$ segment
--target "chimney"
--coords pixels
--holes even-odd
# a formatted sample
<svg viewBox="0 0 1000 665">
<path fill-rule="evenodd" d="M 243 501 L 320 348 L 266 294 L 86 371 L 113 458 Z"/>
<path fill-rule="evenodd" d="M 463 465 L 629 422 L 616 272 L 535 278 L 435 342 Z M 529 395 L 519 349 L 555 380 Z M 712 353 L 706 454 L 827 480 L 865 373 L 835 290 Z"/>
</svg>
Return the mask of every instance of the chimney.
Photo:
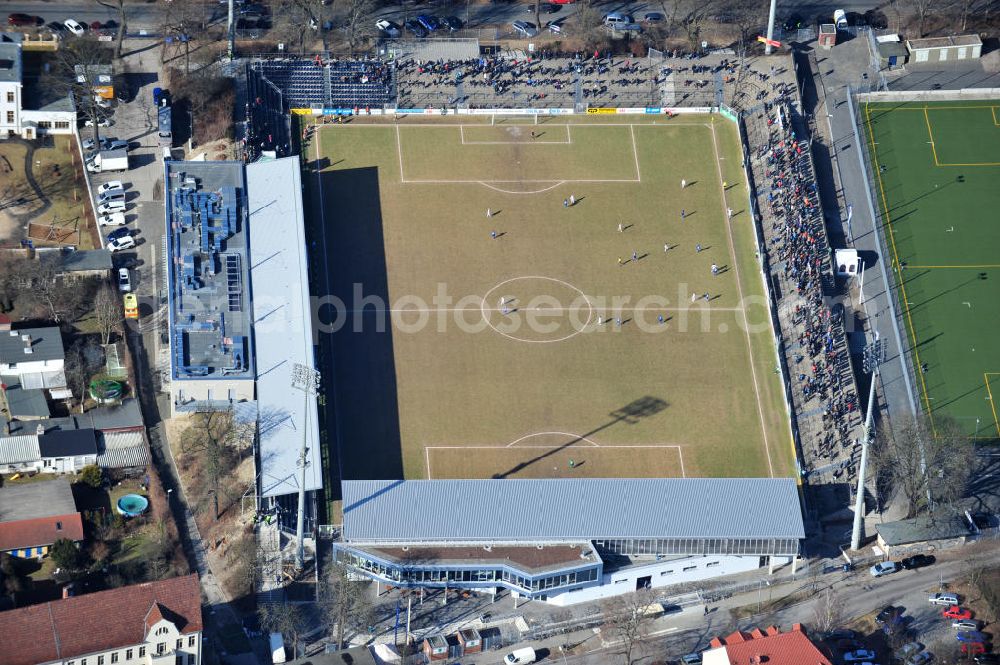
<svg viewBox="0 0 1000 665">
<path fill-rule="evenodd" d="M 40 436 L 45 434 L 45 428 L 43 424 L 39 423 L 36 428 L 36 436 Z"/>
<path fill-rule="evenodd" d="M 12 323 L 10 317 L 6 316 L 7 315 L 0 314 L 0 331 L 10 331 Z"/>
</svg>

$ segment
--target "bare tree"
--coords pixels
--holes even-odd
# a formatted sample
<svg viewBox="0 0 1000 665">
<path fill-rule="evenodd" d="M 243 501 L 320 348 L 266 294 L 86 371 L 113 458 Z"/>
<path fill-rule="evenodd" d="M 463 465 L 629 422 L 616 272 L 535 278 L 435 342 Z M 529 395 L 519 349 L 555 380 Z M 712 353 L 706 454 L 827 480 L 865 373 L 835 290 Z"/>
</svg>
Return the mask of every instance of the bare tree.
<svg viewBox="0 0 1000 665">
<path fill-rule="evenodd" d="M 122 56 L 122 47 L 123 39 L 127 29 L 127 13 L 125 0 L 93 0 L 98 4 L 107 8 L 117 11 L 118 15 L 118 24 L 114 53 L 114 57 L 119 60 Z"/>
<path fill-rule="evenodd" d="M 716 7 L 712 0 L 674 0 L 674 5 L 672 10 L 671 23 L 673 27 L 683 32 L 687 39 L 690 51 L 700 51 L 701 32 L 704 25 Z"/>
<path fill-rule="evenodd" d="M 369 583 L 354 581 L 351 577 L 349 568 L 341 561 L 334 561 L 330 568 L 326 585 L 322 586 L 320 602 L 328 625 L 335 634 L 338 648 L 343 646 L 348 631 L 354 632 L 371 624 L 374 608 L 368 592 Z"/>
<path fill-rule="evenodd" d="M 293 658 L 299 658 L 299 643 L 308 626 L 308 617 L 301 605 L 288 603 L 279 604 L 275 603 L 269 603 L 258 606 L 258 617 L 263 631 L 281 633 L 283 637 L 291 641 L 293 646 Z"/>
<path fill-rule="evenodd" d="M 571 20 L 573 24 L 574 32 L 579 38 L 587 50 L 598 47 L 606 42 L 606 36 L 601 21 L 602 12 L 594 0 L 582 0 L 576 4 L 577 9 Z"/>
<path fill-rule="evenodd" d="M 92 337 L 87 336 L 76 339 L 65 354 L 64 371 L 68 385 L 73 393 L 79 396 L 79 402 L 80 413 L 84 412 L 87 386 L 92 375 L 100 369 L 101 351 Z"/>
<path fill-rule="evenodd" d="M 621 642 L 620 648 L 624 664 L 631 665 L 634 661 L 633 655 L 643 636 L 646 625 L 645 621 L 655 597 L 651 589 L 641 589 L 633 593 L 619 596 L 605 602 L 602 606 L 602 613 L 605 629 Z"/>
<path fill-rule="evenodd" d="M 913 517 L 932 508 L 940 508 L 939 514 L 948 514 L 948 508 L 964 495 L 976 459 L 975 452 L 966 435 L 954 421 L 942 415 L 936 415 L 933 422 L 924 414 L 895 424 L 894 430 L 881 432 L 872 449 L 873 471 L 883 480 L 899 491 L 907 506 L 907 517 Z M 934 506 L 928 503 L 929 497 Z"/>
<path fill-rule="evenodd" d="M 917 19 L 917 37 L 923 37 L 925 33 L 925 25 L 927 17 L 937 9 L 937 0 L 907 0 L 909 3 Z"/>
<path fill-rule="evenodd" d="M 109 284 L 105 283 L 98 290 L 94 300 L 93 308 L 94 316 L 99 328 L 104 346 L 110 343 L 111 334 L 120 331 L 124 320 L 122 302 L 116 290 Z"/>
<path fill-rule="evenodd" d="M 837 628 L 845 618 L 845 606 L 842 597 L 829 586 L 815 598 L 813 615 L 816 628 L 823 634 L 828 634 Z"/>
<path fill-rule="evenodd" d="M 374 34 L 374 12 L 376 8 L 374 0 L 347 0 L 345 21 L 348 45 L 352 56 L 360 44 Z"/>
<path fill-rule="evenodd" d="M 210 411 L 195 414 L 194 421 L 181 435 L 181 449 L 183 453 L 198 453 L 203 461 L 204 469 L 208 476 L 209 492 L 212 498 L 213 517 L 216 521 L 221 517 L 219 498 L 221 492 L 232 501 L 234 489 L 231 483 L 222 482 L 233 470 L 237 464 L 239 448 L 244 444 L 236 441 L 237 435 L 245 430 L 237 424 L 235 413 L 230 410 Z"/>
<path fill-rule="evenodd" d="M 111 62 L 113 53 L 94 37 L 89 35 L 62 41 L 59 49 L 52 54 L 52 66 L 48 74 L 43 75 L 43 84 L 57 93 L 72 96 L 78 111 L 92 121 L 95 144 L 99 143 L 100 133 L 100 107 L 94 88 L 99 77 Z"/>
</svg>

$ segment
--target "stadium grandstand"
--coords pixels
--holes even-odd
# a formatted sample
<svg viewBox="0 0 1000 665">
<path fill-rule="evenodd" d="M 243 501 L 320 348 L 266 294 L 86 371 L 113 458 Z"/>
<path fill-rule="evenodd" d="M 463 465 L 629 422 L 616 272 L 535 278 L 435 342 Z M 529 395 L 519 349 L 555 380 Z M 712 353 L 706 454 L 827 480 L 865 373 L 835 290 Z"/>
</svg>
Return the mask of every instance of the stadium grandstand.
<svg viewBox="0 0 1000 665">
<path fill-rule="evenodd" d="M 343 533 L 333 546 L 338 560 L 370 578 L 393 587 L 479 590 L 495 594 L 500 587 L 518 598 L 539 599 L 558 605 L 570 605 L 646 588 L 656 588 L 758 569 L 765 562 L 770 567 L 791 563 L 794 569 L 804 531 L 796 481 L 788 478 L 668 479 L 375 480 L 343 482 Z"/>
</svg>

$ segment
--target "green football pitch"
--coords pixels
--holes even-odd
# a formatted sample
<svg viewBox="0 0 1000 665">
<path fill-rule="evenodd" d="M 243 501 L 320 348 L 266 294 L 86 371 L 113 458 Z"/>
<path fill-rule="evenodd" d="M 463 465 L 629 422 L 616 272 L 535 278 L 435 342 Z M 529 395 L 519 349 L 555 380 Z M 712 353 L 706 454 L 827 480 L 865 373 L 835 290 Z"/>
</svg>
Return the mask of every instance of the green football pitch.
<svg viewBox="0 0 1000 665">
<path fill-rule="evenodd" d="M 1000 398 L 1000 346 L 997 342 L 1000 325 L 1000 225 L 994 216 L 1000 207 L 1000 102 L 978 101 L 974 102 L 904 103 L 868 102 L 861 109 L 878 189 L 875 194 L 885 219 L 884 229 L 891 257 L 923 408 L 933 417 L 944 415 L 954 418 L 968 435 L 983 441 L 1000 437 L 994 395 Z"/>
<path fill-rule="evenodd" d="M 647 119 L 579 118 L 460 121 L 453 117 L 320 125 L 303 147 L 306 197 L 312 220 L 314 292 L 330 296 L 319 312 L 321 363 L 342 478 L 386 478 L 789 476 L 795 461 L 747 201 L 737 128 L 717 116 Z"/>
</svg>

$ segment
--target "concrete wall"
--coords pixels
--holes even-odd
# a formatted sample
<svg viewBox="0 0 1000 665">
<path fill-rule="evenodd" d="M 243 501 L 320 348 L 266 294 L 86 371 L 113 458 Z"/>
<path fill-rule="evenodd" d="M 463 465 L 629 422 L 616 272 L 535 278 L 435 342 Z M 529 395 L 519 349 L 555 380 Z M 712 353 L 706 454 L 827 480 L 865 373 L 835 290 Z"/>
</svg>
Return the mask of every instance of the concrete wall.
<svg viewBox="0 0 1000 665">
<path fill-rule="evenodd" d="M 1000 97 L 1000 88 L 979 88 L 973 89 L 922 91 L 889 91 L 873 93 L 862 93 L 857 95 L 858 100 L 864 102 L 928 101 L 979 100 L 991 100 Z"/>
<path fill-rule="evenodd" d="M 255 396 L 255 383 L 252 379 L 226 380 L 173 380 L 170 387 L 172 402 L 172 406 L 175 413 L 181 407 L 188 402 L 214 401 L 218 402 L 233 401 L 244 401 L 253 400 Z"/>
<path fill-rule="evenodd" d="M 636 591 L 637 579 L 650 576 L 650 586 L 654 588 L 714 578 L 758 569 L 760 565 L 760 556 L 726 556 L 718 555 L 678 558 L 653 562 L 647 565 L 637 565 L 604 575 L 600 586 L 562 593 L 548 598 L 550 604 L 563 606 L 611 597 Z"/>
</svg>

